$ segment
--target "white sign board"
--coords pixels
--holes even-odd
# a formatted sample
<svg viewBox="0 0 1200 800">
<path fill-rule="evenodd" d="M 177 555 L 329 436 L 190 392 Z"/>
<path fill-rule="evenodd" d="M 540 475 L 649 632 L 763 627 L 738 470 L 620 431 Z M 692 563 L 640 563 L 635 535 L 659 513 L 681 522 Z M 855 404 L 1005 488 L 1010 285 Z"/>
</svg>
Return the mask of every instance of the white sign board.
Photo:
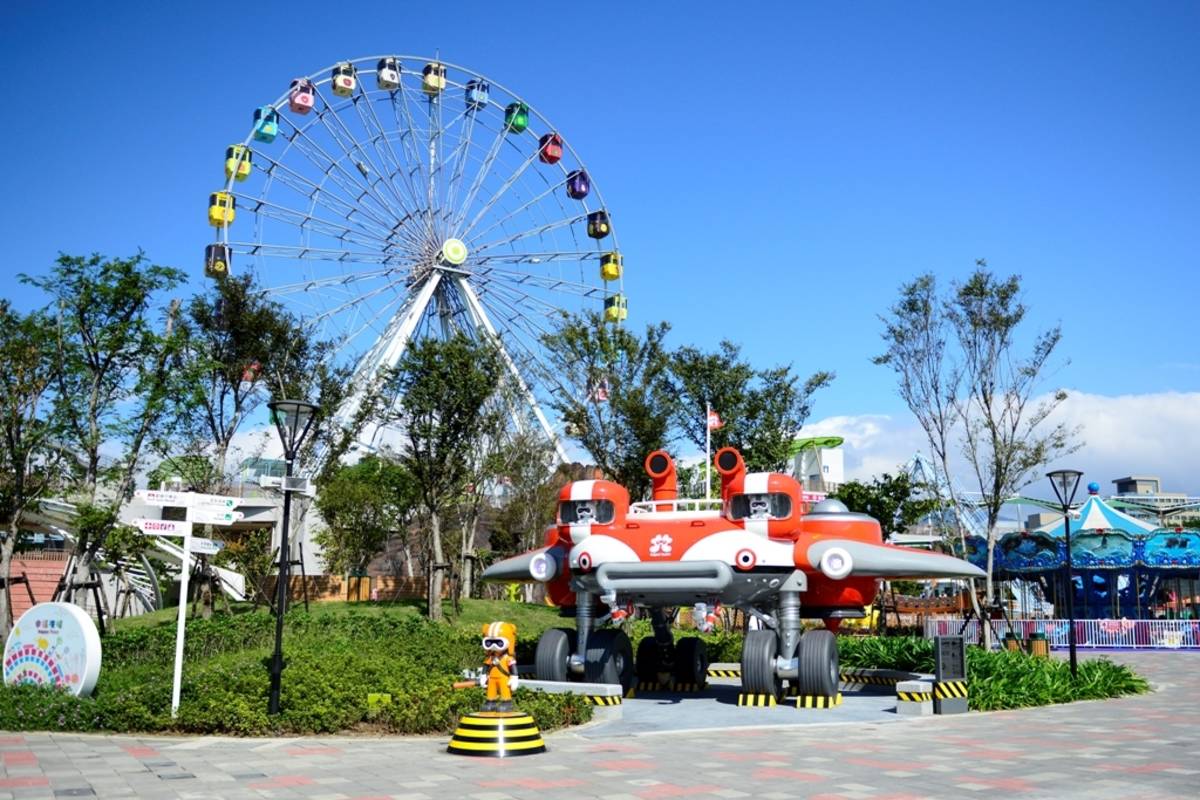
<svg viewBox="0 0 1200 800">
<path fill-rule="evenodd" d="M 193 537 L 191 540 L 190 552 L 205 555 L 214 555 L 218 553 L 225 547 L 225 543 L 201 537 Z"/>
<path fill-rule="evenodd" d="M 133 524 L 143 533 L 150 534 L 172 536 L 184 536 L 191 531 L 192 523 L 185 521 L 146 519 L 141 518 L 133 520 Z"/>
<path fill-rule="evenodd" d="M 101 664 L 101 641 L 93 620 L 79 607 L 69 603 L 46 602 L 35 605 L 21 616 L 9 634 L 4 650 L 4 684 L 28 683 L 64 689 L 77 696 L 89 696 L 98 678 Z"/>
<path fill-rule="evenodd" d="M 244 516 L 243 512 L 206 507 L 192 507 L 187 509 L 187 517 L 190 522 L 197 524 L 231 525 L 241 520 Z"/>
<path fill-rule="evenodd" d="M 137 490 L 134 496 L 149 505 L 161 506 L 232 510 L 239 504 L 240 498 L 191 492 L 181 492 L 150 490 Z"/>
</svg>

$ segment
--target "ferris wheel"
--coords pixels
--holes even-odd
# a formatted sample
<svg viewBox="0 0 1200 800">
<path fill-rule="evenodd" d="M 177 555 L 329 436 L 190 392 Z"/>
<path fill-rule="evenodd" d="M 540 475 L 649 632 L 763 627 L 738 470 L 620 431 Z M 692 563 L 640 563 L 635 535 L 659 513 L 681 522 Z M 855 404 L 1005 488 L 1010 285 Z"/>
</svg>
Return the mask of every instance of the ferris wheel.
<svg viewBox="0 0 1200 800">
<path fill-rule="evenodd" d="M 541 406 L 549 388 L 540 341 L 562 315 L 595 309 L 607 323 L 618 324 L 627 317 L 622 258 L 609 212 L 588 170 L 563 135 L 523 98 L 476 72 L 438 60 L 411 56 L 379 56 L 345 61 L 293 81 L 277 101 L 254 110 L 250 134 L 225 152 L 225 185 L 209 198 L 209 222 L 216 230 L 216 241 L 205 249 L 206 274 L 219 280 L 233 271 L 252 269 L 269 295 L 309 322 L 316 337 L 336 342 L 343 357 L 355 364 L 350 395 L 335 414 L 344 425 L 354 418 L 376 376 L 398 363 L 408 344 L 419 337 L 446 337 L 456 332 L 497 341 L 509 381 L 565 461 L 566 451 Z M 397 445 L 398 432 L 371 424 L 359 435 L 359 445 L 368 450 Z"/>
</svg>

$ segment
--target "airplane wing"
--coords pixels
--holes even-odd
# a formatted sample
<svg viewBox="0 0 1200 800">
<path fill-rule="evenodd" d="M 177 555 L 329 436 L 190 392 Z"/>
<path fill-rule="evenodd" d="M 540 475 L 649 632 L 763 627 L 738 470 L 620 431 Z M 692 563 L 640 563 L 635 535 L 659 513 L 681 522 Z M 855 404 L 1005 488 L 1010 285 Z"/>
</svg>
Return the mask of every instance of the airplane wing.
<svg viewBox="0 0 1200 800">
<path fill-rule="evenodd" d="M 560 573 L 564 559 L 561 547 L 544 547 L 539 549 L 505 559 L 486 568 L 480 577 L 485 581 L 504 582 L 544 582 L 552 580 Z"/>
<path fill-rule="evenodd" d="M 807 551 L 808 561 L 828 576 L 837 579 L 853 576 L 871 576 L 885 578 L 986 578 L 985 571 L 963 560 L 934 552 L 840 539 L 825 539 L 812 544 Z"/>
</svg>

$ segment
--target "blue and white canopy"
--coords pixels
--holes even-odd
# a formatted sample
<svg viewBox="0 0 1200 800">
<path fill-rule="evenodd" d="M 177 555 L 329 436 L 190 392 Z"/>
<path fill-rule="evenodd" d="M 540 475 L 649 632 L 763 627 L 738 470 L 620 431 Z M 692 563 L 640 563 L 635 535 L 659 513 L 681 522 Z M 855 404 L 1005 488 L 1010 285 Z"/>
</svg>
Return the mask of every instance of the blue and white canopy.
<svg viewBox="0 0 1200 800">
<path fill-rule="evenodd" d="M 1155 525 L 1139 520 L 1112 507 L 1103 501 L 1096 492 L 1089 491 L 1089 498 L 1078 511 L 1078 517 L 1073 513 L 1071 517 L 1071 531 L 1072 535 L 1088 532 L 1103 531 L 1121 531 L 1133 537 L 1148 534 L 1156 529 Z M 1061 518 L 1053 522 L 1035 529 L 1031 532 L 1041 533 L 1056 539 L 1064 539 L 1064 523 Z"/>
</svg>

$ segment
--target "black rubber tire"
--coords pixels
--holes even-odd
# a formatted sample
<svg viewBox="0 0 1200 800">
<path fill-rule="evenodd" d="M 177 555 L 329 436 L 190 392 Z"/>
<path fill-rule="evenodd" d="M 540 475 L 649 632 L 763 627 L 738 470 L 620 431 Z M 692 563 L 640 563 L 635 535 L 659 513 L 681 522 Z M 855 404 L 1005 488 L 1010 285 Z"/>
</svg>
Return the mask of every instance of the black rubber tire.
<svg viewBox="0 0 1200 800">
<path fill-rule="evenodd" d="M 632 646 L 627 636 L 623 631 L 615 629 L 604 629 L 592 632 L 588 638 L 585 662 L 585 678 L 586 682 L 621 684 L 626 691 L 634 687 L 636 679 Z"/>
<path fill-rule="evenodd" d="M 661 650 L 653 636 L 646 636 L 638 645 L 635 664 L 637 677 L 639 681 L 652 683 L 658 681 L 658 675 L 661 670 Z"/>
<path fill-rule="evenodd" d="M 744 693 L 772 695 L 778 698 L 782 691 L 782 680 L 777 675 L 774 662 L 778 652 L 778 640 L 774 631 L 766 630 L 753 630 L 746 633 L 742 655 L 742 688 Z"/>
<path fill-rule="evenodd" d="M 674 676 L 677 682 L 683 684 L 694 684 L 698 686 L 706 683 L 709 660 L 706 643 L 698 637 L 685 637 L 676 643 L 675 653 Z"/>
<path fill-rule="evenodd" d="M 799 643 L 797 684 L 800 694 L 833 697 L 838 693 L 840 680 L 838 652 L 835 635 L 829 630 L 812 630 L 803 634 Z"/>
<path fill-rule="evenodd" d="M 535 654 L 535 672 L 538 680 L 565 681 L 569 680 L 568 660 L 574 649 L 576 634 L 575 630 L 561 628 L 547 629 L 539 639 Z"/>
</svg>

